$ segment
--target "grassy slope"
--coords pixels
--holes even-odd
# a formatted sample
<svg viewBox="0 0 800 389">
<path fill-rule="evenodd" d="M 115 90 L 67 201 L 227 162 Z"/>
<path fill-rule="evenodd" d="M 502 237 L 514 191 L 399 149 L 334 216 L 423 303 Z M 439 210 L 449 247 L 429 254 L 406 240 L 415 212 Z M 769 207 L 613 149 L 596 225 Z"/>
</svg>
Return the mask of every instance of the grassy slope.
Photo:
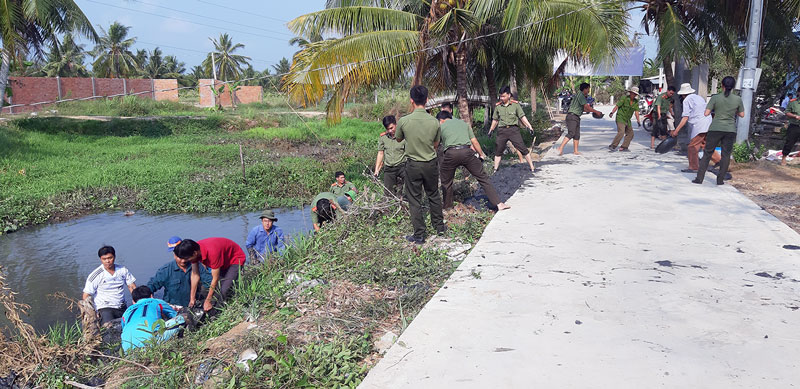
<svg viewBox="0 0 800 389">
<path fill-rule="evenodd" d="M 344 170 L 358 186 L 366 182 L 359 173 L 372 163 L 374 141 L 381 130 L 380 125 L 351 119 L 331 128 L 318 121 L 308 123 L 313 132 L 297 119 L 289 120 L 286 127 L 265 129 L 260 127 L 242 131 L 246 123 L 215 115 L 200 119 L 164 118 L 153 120 L 114 120 L 106 122 L 52 118 L 17 119 L 0 133 L 0 233 L 46 221 L 54 216 L 67 217 L 110 207 L 131 207 L 154 212 L 204 212 L 300 205 L 328 186 L 335 170 Z M 345 157 L 322 161 L 319 157 L 293 153 L 292 149 L 297 141 L 324 150 L 335 144 Z M 247 183 L 242 180 L 238 149 L 240 142 L 245 147 Z M 272 142 L 283 141 L 281 150 Z"/>
</svg>

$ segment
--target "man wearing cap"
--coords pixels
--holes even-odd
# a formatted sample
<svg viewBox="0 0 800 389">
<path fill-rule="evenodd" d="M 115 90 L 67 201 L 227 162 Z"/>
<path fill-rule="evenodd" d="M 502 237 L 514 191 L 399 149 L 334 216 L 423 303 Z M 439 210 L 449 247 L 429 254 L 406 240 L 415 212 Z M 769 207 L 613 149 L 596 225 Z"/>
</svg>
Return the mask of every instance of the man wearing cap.
<svg viewBox="0 0 800 389">
<path fill-rule="evenodd" d="M 405 141 L 401 142 L 397 142 L 394 137 L 396 126 L 396 119 L 394 115 L 384 116 L 382 122 L 386 131 L 380 134 L 374 174 L 377 178 L 383 167 L 384 173 L 383 182 L 385 193 L 393 196 L 402 197 L 402 184 L 405 178 L 405 168 L 407 158 L 405 152 Z"/>
<path fill-rule="evenodd" d="M 625 152 L 629 151 L 629 146 L 634 136 L 632 125 L 631 118 L 635 112 L 637 122 L 637 126 L 641 126 L 637 97 L 639 93 L 638 87 L 634 86 L 627 90 L 629 93 L 628 99 L 622 98 L 619 100 L 609 115 L 609 117 L 613 117 L 614 113 L 619 111 L 616 120 L 616 124 L 618 132 L 614 139 L 609 147 L 610 151 L 615 151 L 620 141 L 624 140 L 619 150 Z"/>
<path fill-rule="evenodd" d="M 707 104 L 704 98 L 696 94 L 690 83 L 682 83 L 680 89 L 677 93 L 682 102 L 682 117 L 678 125 L 671 133 L 671 137 L 676 137 L 684 127 L 690 128 L 690 141 L 688 145 L 688 155 L 689 167 L 680 171 L 687 173 L 697 173 L 699 166 L 699 160 L 698 155 L 699 151 L 704 149 L 706 142 L 706 136 L 712 121 L 712 117 L 703 115 Z M 721 158 L 719 154 L 715 152 L 712 158 L 713 163 L 718 163 Z"/>
<path fill-rule="evenodd" d="M 335 174 L 335 182 L 331 186 L 329 191 L 336 196 L 342 196 L 348 191 L 356 191 L 356 187 L 350 182 L 346 180 L 344 172 L 338 171 Z"/>
<path fill-rule="evenodd" d="M 789 125 L 787 129 L 786 138 L 784 145 L 782 148 L 782 156 L 781 165 L 785 166 L 787 162 L 787 158 L 796 143 L 800 141 L 800 102 L 792 98 L 788 104 L 785 112 L 789 122 Z M 791 94 L 789 94 L 790 98 Z"/>
<path fill-rule="evenodd" d="M 257 258 L 262 261 L 274 254 L 282 255 L 286 248 L 285 243 L 285 237 L 281 228 L 274 224 L 278 220 L 273 210 L 266 210 L 259 216 L 261 224 L 251 229 L 246 240 L 246 249 L 251 258 Z"/>
<path fill-rule="evenodd" d="M 657 136 L 660 139 L 665 139 L 668 131 L 667 117 L 670 112 L 671 114 L 671 101 L 676 91 L 675 86 L 669 86 L 667 91 L 659 95 L 654 102 L 657 118 L 655 119 L 651 136 L 651 149 L 655 149 L 655 140 Z"/>
<path fill-rule="evenodd" d="M 147 284 L 148 288 L 154 293 L 164 287 L 164 293 L 163 300 L 172 305 L 184 307 L 188 307 L 190 299 L 191 279 L 193 272 L 191 264 L 189 260 L 180 258 L 173 256 L 173 260 L 159 268 L 153 277 L 151 277 Z M 199 266 L 198 269 L 200 277 L 202 288 L 208 288 L 213 278 L 205 266 Z M 167 251 L 172 253 L 177 245 L 181 242 L 181 238 L 177 236 L 173 236 L 168 240 L 167 247 Z M 202 293 L 199 289 L 194 291 L 195 296 Z"/>
<path fill-rule="evenodd" d="M 534 165 L 527 147 L 524 143 L 518 125 L 520 121 L 526 126 L 529 131 L 533 132 L 533 128 L 527 119 L 520 105 L 516 102 L 511 101 L 511 92 L 510 87 L 506 86 L 501 89 L 499 94 L 500 100 L 494 111 L 492 123 L 489 132 L 489 136 L 498 127 L 494 160 L 494 172 L 498 169 L 502 158 L 502 154 L 506 148 L 506 144 L 509 140 L 516 150 L 522 154 L 529 165 L 530 170 L 534 172 Z"/>
<path fill-rule="evenodd" d="M 236 243 L 229 239 L 220 237 L 211 237 L 196 242 L 190 239 L 183 239 L 174 249 L 173 255 L 177 258 L 188 260 L 192 265 L 191 286 L 190 291 L 196 290 L 200 283 L 200 265 L 204 265 L 210 269 L 212 278 L 208 292 L 203 303 L 203 311 L 210 311 L 224 300 L 230 297 L 233 291 L 233 283 L 238 279 L 240 268 L 245 264 L 246 256 L 243 250 Z M 191 292 L 189 306 L 193 306 L 195 301 L 195 295 Z"/>
<path fill-rule="evenodd" d="M 322 224 L 326 222 L 333 221 L 337 216 L 342 215 L 342 210 L 336 196 L 330 192 L 322 192 L 315 197 L 312 201 L 311 215 L 311 219 L 314 231 L 319 231 Z"/>
<path fill-rule="evenodd" d="M 477 179 L 487 196 L 491 205 L 495 206 L 500 210 L 511 208 L 501 202 L 499 196 L 489 180 L 488 176 L 483 169 L 483 161 L 486 157 L 472 131 L 464 121 L 452 118 L 452 114 L 446 111 L 441 111 L 436 115 L 440 122 L 442 142 L 444 152 L 441 168 L 441 179 L 444 192 L 443 208 L 447 209 L 453 207 L 453 179 L 457 168 L 462 165 Z M 476 157 L 472 147 L 479 153 L 480 159 Z"/>
</svg>

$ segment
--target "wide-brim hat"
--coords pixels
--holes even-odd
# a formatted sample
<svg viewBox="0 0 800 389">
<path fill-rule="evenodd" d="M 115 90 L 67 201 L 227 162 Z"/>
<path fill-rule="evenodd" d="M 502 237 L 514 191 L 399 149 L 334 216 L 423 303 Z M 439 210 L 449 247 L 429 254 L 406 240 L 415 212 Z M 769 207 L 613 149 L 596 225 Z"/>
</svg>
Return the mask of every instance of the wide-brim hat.
<svg viewBox="0 0 800 389">
<path fill-rule="evenodd" d="M 696 90 L 692 88 L 690 83 L 682 83 L 680 89 L 677 93 L 679 95 L 686 95 L 691 94 L 696 92 Z"/>
<path fill-rule="evenodd" d="M 266 210 L 259 215 L 259 219 L 263 219 L 266 218 L 275 222 L 276 221 L 278 220 L 273 211 L 271 210 Z"/>
<path fill-rule="evenodd" d="M 628 89 L 627 88 L 627 92 L 636 94 L 637 96 L 641 93 L 639 93 L 639 88 L 635 86 L 634 86 Z"/>
</svg>

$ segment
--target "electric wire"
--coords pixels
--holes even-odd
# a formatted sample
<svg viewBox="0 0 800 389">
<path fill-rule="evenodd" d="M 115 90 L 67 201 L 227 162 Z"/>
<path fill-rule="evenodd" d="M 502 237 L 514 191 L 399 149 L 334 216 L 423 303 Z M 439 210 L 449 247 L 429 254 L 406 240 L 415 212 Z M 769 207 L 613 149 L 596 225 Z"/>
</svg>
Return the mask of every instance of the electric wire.
<svg viewBox="0 0 800 389">
<path fill-rule="evenodd" d="M 429 52 L 454 45 L 474 41 L 499 35 L 524 28 L 530 27 L 601 5 L 619 1 L 617 0 L 605 0 L 572 10 L 564 13 L 540 20 L 523 24 L 510 28 L 468 38 L 464 38 L 459 40 L 425 48 L 372 59 L 310 69 L 306 72 L 308 73 L 341 68 L 348 68 L 369 63 L 388 60 L 410 55 Z M 184 87 L 170 88 L 158 90 L 150 90 L 141 92 L 103 96 L 92 96 L 81 98 L 61 99 L 49 101 L 11 105 L 2 107 L 4 109 L 25 106 L 32 106 L 46 104 L 54 104 L 62 102 L 88 100 L 98 98 L 131 95 L 189 89 L 194 89 L 198 87 Z M 291 73 L 289 72 L 281 73 L 244 78 L 238 80 L 224 81 L 217 81 L 217 84 L 225 85 L 235 82 L 240 82 L 285 76 Z M 88 1 L 103 4 L 93 0 L 85 0 Z"/>
</svg>

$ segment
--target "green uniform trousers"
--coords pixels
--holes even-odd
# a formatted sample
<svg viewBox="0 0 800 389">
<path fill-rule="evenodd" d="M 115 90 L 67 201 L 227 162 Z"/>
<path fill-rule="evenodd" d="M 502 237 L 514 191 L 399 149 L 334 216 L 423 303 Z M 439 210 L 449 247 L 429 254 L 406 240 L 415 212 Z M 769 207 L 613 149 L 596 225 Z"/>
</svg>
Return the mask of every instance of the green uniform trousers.
<svg viewBox="0 0 800 389">
<path fill-rule="evenodd" d="M 443 213 L 442 208 L 442 201 L 439 189 L 439 179 L 438 162 L 436 158 L 432 160 L 423 162 L 408 160 L 406 164 L 405 190 L 408 198 L 412 224 L 414 229 L 414 237 L 417 239 L 426 239 L 424 213 L 422 206 L 423 191 L 427 195 L 430 207 L 431 219 L 431 224 L 437 232 L 443 233 L 445 230 Z"/>
<path fill-rule="evenodd" d="M 500 200 L 499 196 L 491 183 L 488 176 L 483 169 L 483 164 L 480 159 L 475 156 L 475 152 L 468 148 L 457 149 L 452 148 L 445 151 L 444 157 L 441 166 L 441 177 L 444 194 L 444 200 L 443 207 L 446 209 L 453 206 L 453 181 L 456 170 L 459 166 L 465 167 L 471 175 L 475 177 L 483 189 L 491 205 L 496 207 Z"/>
<path fill-rule="evenodd" d="M 405 169 L 406 161 L 395 166 L 385 166 L 383 180 L 384 189 L 387 195 L 393 195 L 402 198 L 403 193 L 402 189 L 405 178 Z"/>
</svg>

